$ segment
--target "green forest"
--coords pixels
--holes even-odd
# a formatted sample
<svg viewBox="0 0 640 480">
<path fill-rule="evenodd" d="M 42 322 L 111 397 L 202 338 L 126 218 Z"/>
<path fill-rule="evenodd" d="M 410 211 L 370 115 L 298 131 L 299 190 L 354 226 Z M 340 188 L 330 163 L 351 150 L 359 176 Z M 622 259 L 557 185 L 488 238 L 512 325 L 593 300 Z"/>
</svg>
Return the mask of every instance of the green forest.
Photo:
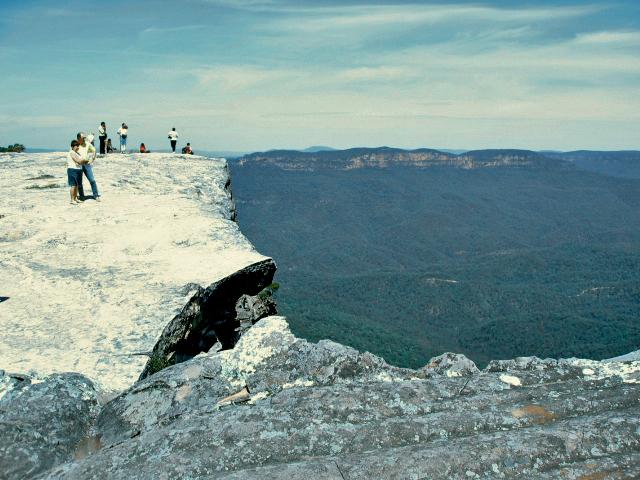
<svg viewBox="0 0 640 480">
<path fill-rule="evenodd" d="M 522 169 L 505 167 L 470 170 L 442 167 L 422 169 L 407 167 L 380 169 L 289 171 L 274 167 L 232 165 L 232 184 L 242 231 L 262 253 L 272 256 L 278 264 L 278 311 L 287 317 L 295 334 L 314 341 L 326 337 L 379 355 L 395 365 L 421 367 L 432 357 L 447 351 L 464 353 L 482 366 L 490 360 L 520 356 L 608 358 L 634 350 L 640 346 L 640 180 L 623 179 L 567 168 Z"/>
</svg>

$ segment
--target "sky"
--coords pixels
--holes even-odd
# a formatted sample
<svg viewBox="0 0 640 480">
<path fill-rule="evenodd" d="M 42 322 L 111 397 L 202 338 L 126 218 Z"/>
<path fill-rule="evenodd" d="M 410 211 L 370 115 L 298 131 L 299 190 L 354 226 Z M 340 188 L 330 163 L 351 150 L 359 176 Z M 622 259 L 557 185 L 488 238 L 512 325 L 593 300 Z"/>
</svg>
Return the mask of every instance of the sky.
<svg viewBox="0 0 640 480">
<path fill-rule="evenodd" d="M 325 145 L 337 148 L 384 145 L 405 148 L 513 148 L 569 150 L 580 149 L 616 150 L 640 148 L 640 0 L 527 1 L 503 0 L 446 2 L 237 0 L 44 1 L 0 0 L 0 146 L 20 142 L 28 147 L 66 148 L 78 130 L 96 132 L 100 121 L 106 121 L 112 138 L 121 122 L 128 122 L 130 146 L 143 142 L 152 149 L 168 148 L 167 131 L 175 126 L 180 135 L 179 145 L 189 140 L 196 150 L 256 151 Z"/>
</svg>

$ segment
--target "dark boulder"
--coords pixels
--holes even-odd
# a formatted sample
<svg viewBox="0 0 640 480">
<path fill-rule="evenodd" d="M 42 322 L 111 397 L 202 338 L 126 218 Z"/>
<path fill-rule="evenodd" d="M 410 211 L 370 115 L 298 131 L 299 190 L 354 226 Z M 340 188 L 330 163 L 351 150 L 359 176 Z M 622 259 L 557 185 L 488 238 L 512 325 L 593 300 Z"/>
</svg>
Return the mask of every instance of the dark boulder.
<svg viewBox="0 0 640 480">
<path fill-rule="evenodd" d="M 243 295 L 255 296 L 271 284 L 276 270 L 276 265 L 272 259 L 267 259 L 248 266 L 212 284 L 206 288 L 197 287 L 196 292 L 177 316 L 166 326 L 157 342 L 139 379 L 141 380 L 169 366 L 191 359 L 200 353 L 208 351 L 219 342 L 221 349 L 232 349 L 240 337 L 240 323 L 237 317 L 236 304 Z"/>
</svg>

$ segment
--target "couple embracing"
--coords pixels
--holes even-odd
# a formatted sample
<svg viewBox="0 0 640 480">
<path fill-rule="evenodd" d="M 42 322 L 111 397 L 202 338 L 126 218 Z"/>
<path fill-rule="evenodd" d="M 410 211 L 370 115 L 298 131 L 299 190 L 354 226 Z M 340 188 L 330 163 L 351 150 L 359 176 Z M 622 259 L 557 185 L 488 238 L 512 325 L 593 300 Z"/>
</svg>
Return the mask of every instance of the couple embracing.
<svg viewBox="0 0 640 480">
<path fill-rule="evenodd" d="M 71 148 L 67 156 L 67 164 L 68 184 L 70 188 L 70 204 L 77 205 L 85 200 L 82 182 L 83 172 L 89 181 L 92 189 L 93 197 L 96 201 L 100 201 L 100 196 L 91 165 L 96 157 L 96 150 L 92 143 L 94 135 L 90 134 L 87 138 L 82 132 L 77 134 L 77 138 L 71 142 Z"/>
</svg>

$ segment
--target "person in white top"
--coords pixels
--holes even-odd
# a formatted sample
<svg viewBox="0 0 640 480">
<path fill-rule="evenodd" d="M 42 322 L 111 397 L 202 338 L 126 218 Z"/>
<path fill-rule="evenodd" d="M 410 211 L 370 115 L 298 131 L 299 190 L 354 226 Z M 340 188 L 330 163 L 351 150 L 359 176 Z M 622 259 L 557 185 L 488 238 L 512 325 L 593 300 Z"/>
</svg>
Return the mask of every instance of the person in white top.
<svg viewBox="0 0 640 480">
<path fill-rule="evenodd" d="M 96 150 L 93 144 L 94 135 L 90 134 L 85 137 L 84 133 L 81 132 L 77 134 L 77 140 L 79 144 L 79 148 L 78 152 L 80 156 L 85 162 L 82 166 L 83 173 L 87 178 L 91 186 L 94 200 L 101 201 L 100 196 L 93 172 L 92 165 L 96 158 Z M 78 197 L 80 201 L 84 201 L 85 198 L 82 180 L 78 186 Z"/>
<path fill-rule="evenodd" d="M 67 156 L 67 163 L 68 185 L 70 188 L 70 204 L 75 205 L 79 204 L 78 199 L 78 186 L 82 181 L 82 167 L 85 161 L 83 160 L 78 152 L 80 146 L 77 140 L 73 140 L 71 143 L 71 148 Z"/>
<path fill-rule="evenodd" d="M 102 156 L 106 154 L 106 145 L 107 137 L 106 124 L 103 120 L 100 125 L 98 132 L 100 145 L 99 146 L 99 152 Z"/>
<path fill-rule="evenodd" d="M 172 151 L 174 154 L 175 152 L 178 135 L 174 126 L 171 131 L 168 132 L 168 137 L 170 140 Z"/>
<path fill-rule="evenodd" d="M 126 148 L 128 131 L 128 126 L 124 123 L 123 122 L 121 128 L 119 128 L 117 132 L 120 137 L 120 150 L 121 154 L 126 152 Z"/>
</svg>

